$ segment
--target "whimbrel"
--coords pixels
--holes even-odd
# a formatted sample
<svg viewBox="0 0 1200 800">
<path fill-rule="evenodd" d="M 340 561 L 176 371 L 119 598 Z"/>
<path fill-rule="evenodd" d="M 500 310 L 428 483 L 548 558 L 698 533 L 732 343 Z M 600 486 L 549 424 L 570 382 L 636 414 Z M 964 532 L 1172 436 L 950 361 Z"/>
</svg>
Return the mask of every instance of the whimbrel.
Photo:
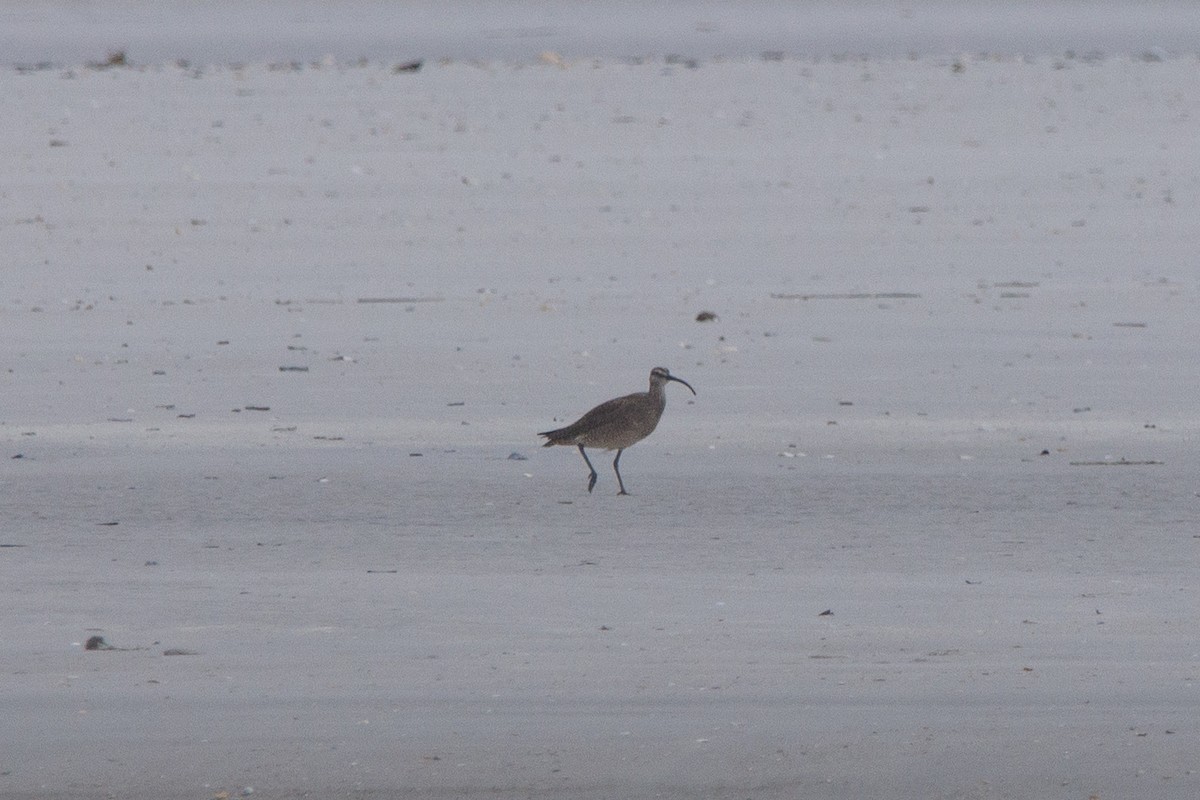
<svg viewBox="0 0 1200 800">
<path fill-rule="evenodd" d="M 695 395 L 695 390 L 686 381 L 671 375 L 665 367 L 654 367 L 650 374 L 649 391 L 630 394 L 609 400 L 593 408 L 572 424 L 562 428 L 539 433 L 549 440 L 542 446 L 567 445 L 577 446 L 589 469 L 588 493 L 592 492 L 598 476 L 585 451 L 585 447 L 601 448 L 607 450 L 618 450 L 613 463 L 621 495 L 627 495 L 619 470 L 619 460 L 624 449 L 647 437 L 656 427 L 664 410 L 666 401 L 664 387 L 668 381 L 683 383 Z"/>
</svg>

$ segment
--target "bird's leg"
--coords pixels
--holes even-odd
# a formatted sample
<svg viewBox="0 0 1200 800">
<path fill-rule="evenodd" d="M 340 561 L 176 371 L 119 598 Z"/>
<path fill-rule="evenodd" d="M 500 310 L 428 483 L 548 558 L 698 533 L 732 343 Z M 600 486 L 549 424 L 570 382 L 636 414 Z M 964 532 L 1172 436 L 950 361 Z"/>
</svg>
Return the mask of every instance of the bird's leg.
<svg viewBox="0 0 1200 800">
<path fill-rule="evenodd" d="M 618 482 L 620 488 L 619 495 L 628 495 L 625 489 L 619 470 L 619 466 L 618 466 L 620 457 L 623 451 L 619 449 L 613 463 L 613 466 Z"/>
<path fill-rule="evenodd" d="M 590 471 L 590 475 L 588 485 L 588 492 L 591 493 L 597 480 L 598 476 L 596 471 L 587 456 L 583 445 L 579 443 L 578 448 Z"/>
</svg>

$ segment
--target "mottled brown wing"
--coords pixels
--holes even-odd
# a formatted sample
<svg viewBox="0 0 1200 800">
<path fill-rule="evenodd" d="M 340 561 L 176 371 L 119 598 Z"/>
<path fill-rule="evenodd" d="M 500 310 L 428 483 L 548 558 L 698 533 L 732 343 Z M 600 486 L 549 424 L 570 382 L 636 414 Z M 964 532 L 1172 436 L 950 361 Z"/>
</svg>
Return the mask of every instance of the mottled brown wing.
<svg viewBox="0 0 1200 800">
<path fill-rule="evenodd" d="M 635 393 L 604 402 L 584 414 L 580 419 L 568 426 L 537 434 L 549 438 L 544 446 L 585 444 L 587 446 L 606 447 L 614 431 L 626 428 L 632 410 L 645 402 L 643 395 Z"/>
</svg>

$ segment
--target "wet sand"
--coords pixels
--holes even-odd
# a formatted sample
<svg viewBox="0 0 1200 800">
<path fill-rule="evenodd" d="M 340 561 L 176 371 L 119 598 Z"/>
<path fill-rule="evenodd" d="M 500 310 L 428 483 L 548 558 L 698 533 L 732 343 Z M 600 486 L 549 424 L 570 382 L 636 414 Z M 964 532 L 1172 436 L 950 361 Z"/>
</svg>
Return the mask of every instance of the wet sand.
<svg viewBox="0 0 1200 800">
<path fill-rule="evenodd" d="M 1199 295 L 1194 263 L 1199 234 L 1194 56 L 769 58 L 432 62 L 398 73 L 394 61 L 0 69 L 0 91 L 35 124 L 0 124 L 5 189 L 0 494 L 3 630 L 0 795 L 6 798 L 424 797 L 581 798 L 1190 798 L 1196 796 L 1200 516 L 1194 347 Z M 622 456 L 623 498 L 602 452 L 595 493 L 576 452 L 540 448 L 535 434 L 617 394 L 644 389 L 650 367 L 663 364 L 698 390 L 672 392 L 659 430 Z"/>
</svg>

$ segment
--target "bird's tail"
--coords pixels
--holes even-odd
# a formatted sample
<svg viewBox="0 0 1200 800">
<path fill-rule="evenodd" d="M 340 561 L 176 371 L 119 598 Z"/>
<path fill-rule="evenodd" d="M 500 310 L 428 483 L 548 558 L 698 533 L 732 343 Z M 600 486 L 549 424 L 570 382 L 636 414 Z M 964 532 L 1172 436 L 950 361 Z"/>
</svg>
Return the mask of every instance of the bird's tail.
<svg viewBox="0 0 1200 800">
<path fill-rule="evenodd" d="M 565 441 L 561 438 L 566 429 L 557 429 L 549 431 L 540 432 L 536 435 L 547 437 L 547 441 L 543 445 L 543 447 L 549 447 L 561 444 L 568 444 L 571 442 Z"/>
</svg>

